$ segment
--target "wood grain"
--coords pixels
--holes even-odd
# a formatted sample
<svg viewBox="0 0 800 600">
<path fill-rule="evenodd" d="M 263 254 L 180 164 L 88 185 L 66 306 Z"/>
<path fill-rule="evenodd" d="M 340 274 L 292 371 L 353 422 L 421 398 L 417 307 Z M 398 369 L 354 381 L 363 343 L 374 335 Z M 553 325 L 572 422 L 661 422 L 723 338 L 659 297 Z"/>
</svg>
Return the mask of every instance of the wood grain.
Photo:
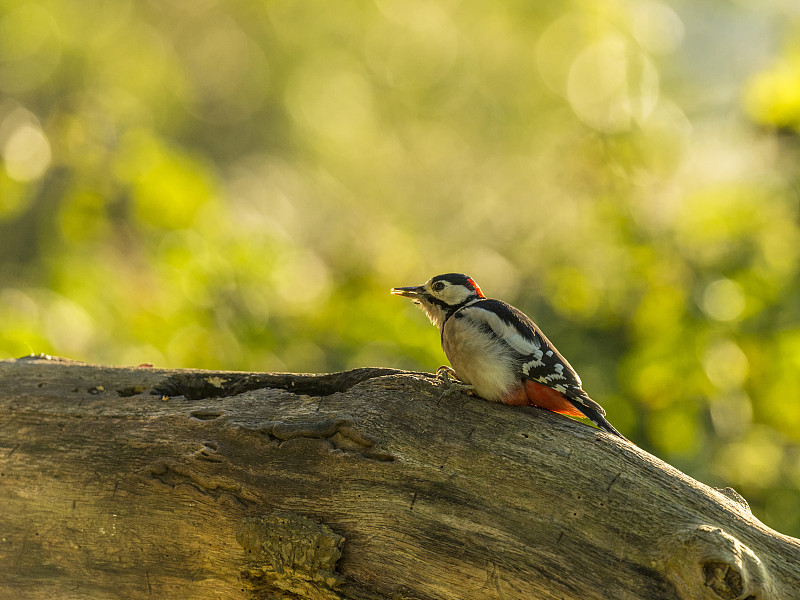
<svg viewBox="0 0 800 600">
<path fill-rule="evenodd" d="M 709 488 L 627 442 L 580 423 L 542 410 L 498 405 L 461 394 L 445 395 L 443 385 L 430 375 L 385 369 L 362 369 L 339 374 L 297 375 L 101 367 L 53 359 L 0 360 L 0 598 L 120 598 L 501 599 L 783 600 L 800 597 L 800 541 L 776 533 L 755 519 L 736 492 Z"/>
</svg>

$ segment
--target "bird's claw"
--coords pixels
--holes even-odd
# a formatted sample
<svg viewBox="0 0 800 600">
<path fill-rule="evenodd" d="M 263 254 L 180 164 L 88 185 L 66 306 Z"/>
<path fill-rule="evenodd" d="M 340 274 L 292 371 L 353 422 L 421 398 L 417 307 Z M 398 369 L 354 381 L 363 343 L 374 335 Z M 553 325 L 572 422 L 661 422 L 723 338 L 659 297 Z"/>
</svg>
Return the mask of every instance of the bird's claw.
<svg viewBox="0 0 800 600">
<path fill-rule="evenodd" d="M 437 370 L 436 374 L 437 378 L 444 380 L 453 380 L 457 379 L 455 373 L 454 369 L 445 365 L 441 365 Z"/>
<path fill-rule="evenodd" d="M 471 394 L 474 388 L 472 385 L 464 383 L 457 379 L 454 369 L 448 366 L 442 366 L 437 369 L 436 376 L 442 381 L 446 388 L 440 398 L 444 398 L 458 392 L 463 392 Z"/>
</svg>

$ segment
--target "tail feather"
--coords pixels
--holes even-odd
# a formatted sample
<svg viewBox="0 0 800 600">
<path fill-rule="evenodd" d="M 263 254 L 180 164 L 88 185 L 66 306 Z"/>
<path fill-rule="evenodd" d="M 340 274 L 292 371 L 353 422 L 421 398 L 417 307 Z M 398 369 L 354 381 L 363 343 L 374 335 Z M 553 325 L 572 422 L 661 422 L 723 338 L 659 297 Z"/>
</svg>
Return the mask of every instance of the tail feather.
<svg viewBox="0 0 800 600">
<path fill-rule="evenodd" d="M 603 415 L 592 407 L 582 403 L 573 402 L 577 405 L 577 407 L 585 416 L 599 427 L 610 433 L 615 435 L 627 441 L 627 439 L 608 422 Z"/>
<path fill-rule="evenodd" d="M 611 425 L 605 418 L 605 410 L 578 386 L 572 386 L 566 390 L 563 386 L 561 392 L 550 386 L 527 378 L 523 382 L 523 386 L 507 397 L 502 400 L 505 404 L 531 405 L 558 413 L 571 416 L 586 417 L 599 427 L 610 433 L 623 439 L 627 439 Z"/>
</svg>

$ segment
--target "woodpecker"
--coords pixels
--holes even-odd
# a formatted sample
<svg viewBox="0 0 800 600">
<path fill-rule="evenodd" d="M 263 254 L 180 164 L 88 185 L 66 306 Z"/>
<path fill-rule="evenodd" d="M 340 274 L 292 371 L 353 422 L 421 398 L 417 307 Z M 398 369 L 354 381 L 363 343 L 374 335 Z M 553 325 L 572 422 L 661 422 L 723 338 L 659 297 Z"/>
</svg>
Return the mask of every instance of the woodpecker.
<svg viewBox="0 0 800 600">
<path fill-rule="evenodd" d="M 587 418 L 606 431 L 625 439 L 604 417 L 606 411 L 584 391 L 578 374 L 530 318 L 518 309 L 500 300 L 487 298 L 473 279 L 463 274 L 450 273 L 436 276 L 420 286 L 392 288 L 391 293 L 410 298 L 423 309 L 431 321 L 440 331 L 442 347 L 452 367 L 441 368 L 453 374 L 477 395 L 485 399 L 511 405 L 535 406 L 566 415 Z"/>
</svg>

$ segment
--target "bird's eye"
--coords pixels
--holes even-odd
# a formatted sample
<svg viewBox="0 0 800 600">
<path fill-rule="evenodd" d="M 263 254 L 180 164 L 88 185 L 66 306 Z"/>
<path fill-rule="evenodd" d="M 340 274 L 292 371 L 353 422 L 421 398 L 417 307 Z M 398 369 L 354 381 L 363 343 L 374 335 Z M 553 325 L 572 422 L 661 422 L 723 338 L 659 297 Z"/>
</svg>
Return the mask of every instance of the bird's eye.
<svg viewBox="0 0 800 600">
<path fill-rule="evenodd" d="M 445 287 L 445 283 L 440 281 L 435 283 L 432 286 L 432 290 L 437 292 L 442 291 Z"/>
</svg>

